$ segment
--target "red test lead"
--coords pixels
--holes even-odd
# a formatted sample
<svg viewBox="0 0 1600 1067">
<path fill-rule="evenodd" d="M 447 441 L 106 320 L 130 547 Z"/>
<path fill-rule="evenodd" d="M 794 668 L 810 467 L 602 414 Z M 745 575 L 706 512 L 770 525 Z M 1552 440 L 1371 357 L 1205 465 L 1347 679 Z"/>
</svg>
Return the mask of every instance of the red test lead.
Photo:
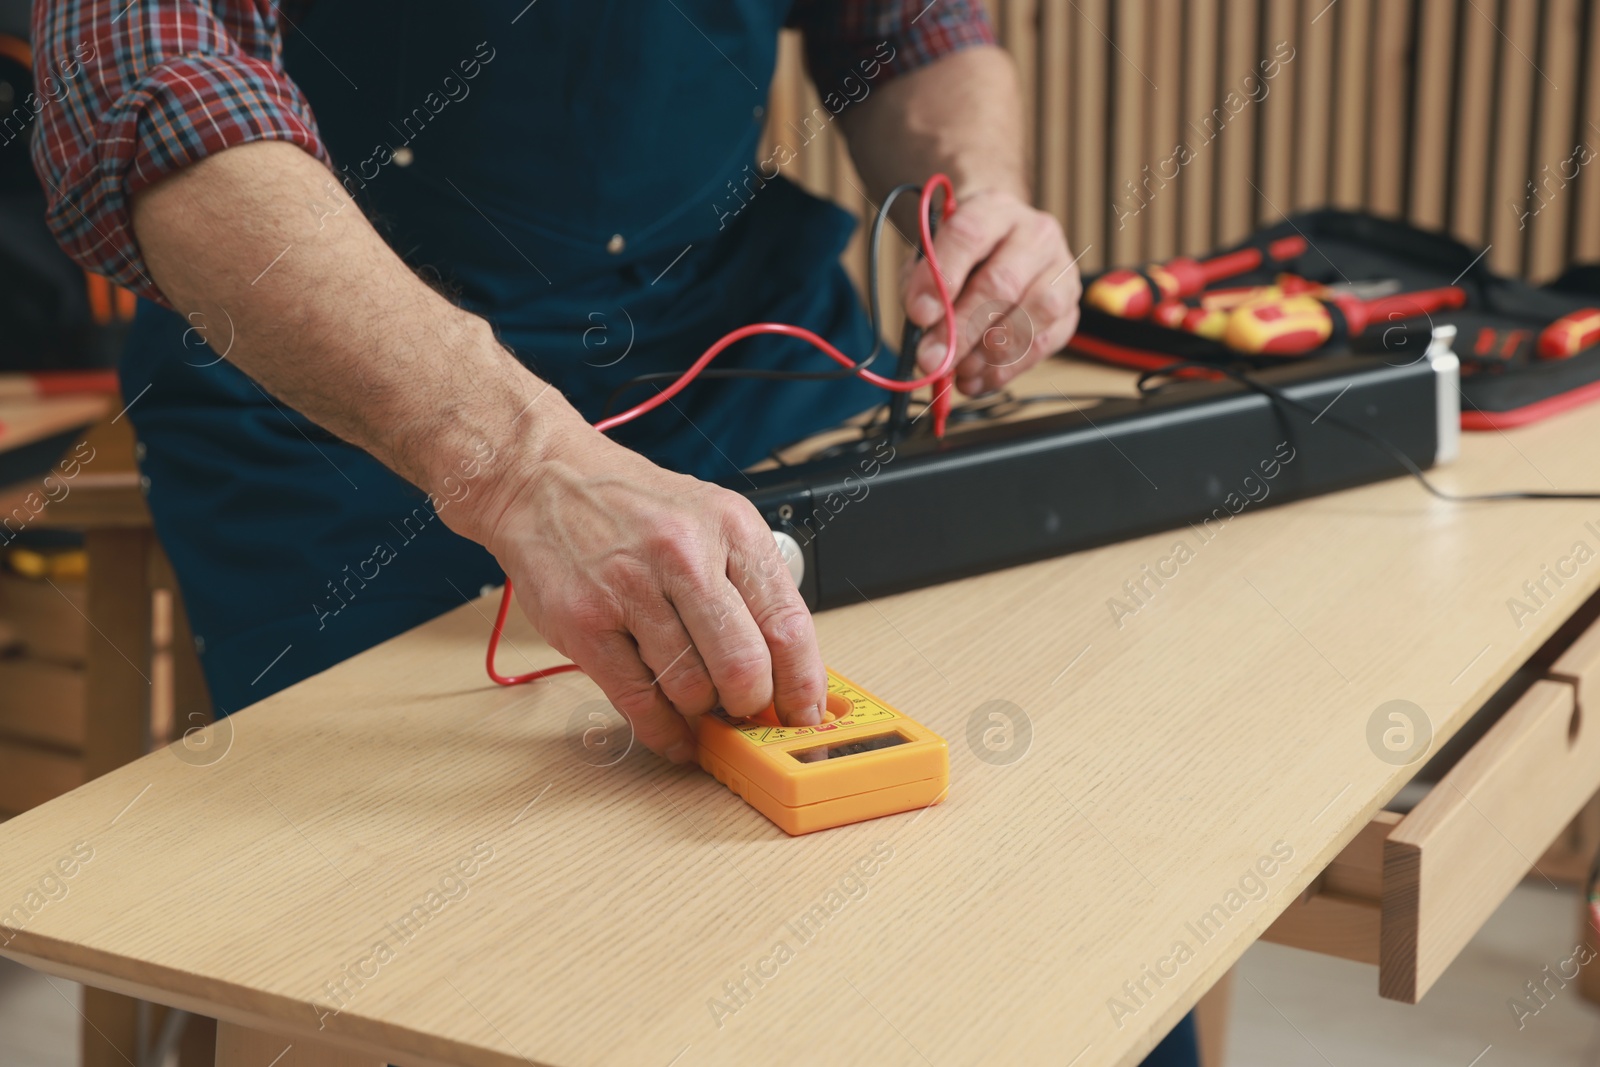
<svg viewBox="0 0 1600 1067">
<path fill-rule="evenodd" d="M 934 434 L 942 438 L 951 402 L 957 341 L 953 301 L 937 262 L 932 235 L 932 199 L 936 190 L 944 191 L 940 220 L 948 219 L 956 208 L 953 184 L 945 174 L 934 174 L 923 187 L 919 205 L 920 239 L 944 313 L 946 351 L 938 369 L 920 378 L 905 380 L 889 378 L 864 368 L 856 370 L 856 377 L 891 392 L 908 393 L 927 386 L 933 387 L 932 409 Z M 766 322 L 743 326 L 723 336 L 698 357 L 673 383 L 642 403 L 596 423 L 595 428 L 604 433 L 648 413 L 676 396 L 728 347 L 745 338 L 761 334 L 775 334 L 804 340 L 844 367 L 855 367 L 856 362 L 812 330 L 789 324 Z M 563 664 L 518 675 L 501 675 L 495 668 L 496 655 L 513 596 L 513 585 L 508 575 L 487 648 L 486 665 L 488 676 L 498 684 L 508 686 L 528 683 L 560 673 L 579 669 L 575 663 Z"/>
</svg>

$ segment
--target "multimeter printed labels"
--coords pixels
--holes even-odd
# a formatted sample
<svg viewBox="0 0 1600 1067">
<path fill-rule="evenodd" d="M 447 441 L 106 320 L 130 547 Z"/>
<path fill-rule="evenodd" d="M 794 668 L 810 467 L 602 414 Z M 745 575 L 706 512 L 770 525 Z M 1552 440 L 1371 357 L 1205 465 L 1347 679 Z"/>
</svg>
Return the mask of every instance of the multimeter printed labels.
<svg viewBox="0 0 1600 1067">
<path fill-rule="evenodd" d="M 829 733 L 841 729 L 900 718 L 899 713 L 874 701 L 850 687 L 839 684 L 829 684 L 830 696 L 836 694 L 848 700 L 852 708 L 849 713 L 817 726 L 803 727 L 770 726 L 731 718 L 719 709 L 715 713 L 753 744 L 763 746 L 814 736 L 826 737 Z"/>
</svg>

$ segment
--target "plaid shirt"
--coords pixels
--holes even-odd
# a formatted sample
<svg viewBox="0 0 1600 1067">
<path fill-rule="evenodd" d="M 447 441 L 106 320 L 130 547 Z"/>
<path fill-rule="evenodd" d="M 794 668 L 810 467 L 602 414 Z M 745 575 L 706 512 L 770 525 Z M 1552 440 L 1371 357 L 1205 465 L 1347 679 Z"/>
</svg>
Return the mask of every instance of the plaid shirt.
<svg viewBox="0 0 1600 1067">
<path fill-rule="evenodd" d="M 50 228 L 67 252 L 89 271 L 102 274 L 148 298 L 162 300 L 145 269 L 130 223 L 130 197 L 169 173 L 228 147 L 259 140 L 287 141 L 328 162 L 310 105 L 283 69 L 281 22 L 291 33 L 313 0 L 60 0 L 35 0 L 33 18 L 35 82 L 42 100 L 32 144 L 33 159 L 48 196 Z M 838 85 L 886 41 L 894 49 L 880 76 L 906 72 L 958 49 L 995 40 L 978 0 L 795 0 L 789 22 L 804 32 L 808 70 L 819 85 Z"/>
</svg>

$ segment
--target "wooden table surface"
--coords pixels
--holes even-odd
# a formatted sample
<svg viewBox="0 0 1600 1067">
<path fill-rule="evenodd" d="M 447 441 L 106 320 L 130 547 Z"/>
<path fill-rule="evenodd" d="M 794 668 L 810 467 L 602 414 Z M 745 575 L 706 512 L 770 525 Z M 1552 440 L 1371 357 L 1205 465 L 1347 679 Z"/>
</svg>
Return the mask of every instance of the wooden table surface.
<svg viewBox="0 0 1600 1067">
<path fill-rule="evenodd" d="M 1600 584 L 1600 503 L 1445 504 L 1405 479 L 1238 516 L 1205 542 L 1190 528 L 830 612 L 817 619 L 827 662 L 950 739 L 952 789 L 945 804 L 920 812 L 791 840 L 698 769 L 671 767 L 639 749 L 604 767 L 577 740 L 600 695 L 582 676 L 509 691 L 486 684 L 481 659 L 492 602 L 482 598 L 214 726 L 209 747 L 157 752 L 0 827 L 0 906 L 24 908 L 2 951 L 42 969 L 270 1030 L 368 1049 L 403 1064 L 1091 1064 L 1136 1062 L 1417 768 L 1382 761 L 1368 745 L 1368 718 L 1386 700 L 1414 700 L 1443 740 Z M 1455 490 L 1600 486 L 1600 406 L 1515 432 L 1466 435 L 1462 460 L 1436 479 Z M 1582 541 L 1592 553 L 1552 599 L 1517 622 L 1506 602 Z M 1190 550 L 1176 574 L 1119 625 L 1107 603 L 1184 541 Z M 969 739 L 997 708 L 1027 717 L 1032 740 L 997 752 Z M 559 659 L 519 623 L 501 669 Z M 1043 372 L 1091 392 L 1104 386 L 1107 372 L 1055 367 Z M 1230 917 L 1201 938 L 1194 923 L 1219 902 Z"/>
</svg>

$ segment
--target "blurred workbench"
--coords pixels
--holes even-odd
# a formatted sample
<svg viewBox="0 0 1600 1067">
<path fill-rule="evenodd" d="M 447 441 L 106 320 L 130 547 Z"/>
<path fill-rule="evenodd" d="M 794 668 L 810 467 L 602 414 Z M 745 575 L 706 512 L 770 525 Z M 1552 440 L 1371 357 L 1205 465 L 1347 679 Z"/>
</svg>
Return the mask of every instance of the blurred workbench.
<svg viewBox="0 0 1600 1067">
<path fill-rule="evenodd" d="M 952 791 L 940 806 L 791 840 L 710 777 L 633 748 L 598 761 L 582 741 L 608 707 L 588 679 L 568 673 L 529 688 L 497 689 L 482 674 L 493 601 L 481 598 L 212 726 L 208 760 L 157 751 L 0 827 L 0 905 L 8 905 L 63 862 L 73 869 L 67 897 L 21 914 L 0 952 L 46 972 L 221 1019 L 219 1063 L 469 1065 L 840 1063 L 1132 1064 L 1264 934 L 1375 964 L 1374 985 L 1390 997 L 1415 1000 L 1592 795 L 1600 773 L 1600 725 L 1576 714 L 1579 689 L 1600 685 L 1600 629 L 1591 629 L 1600 560 L 1578 566 L 1526 616 L 1506 604 L 1600 525 L 1594 502 L 1450 505 L 1399 479 L 1278 507 L 1245 510 L 1208 541 L 1181 529 L 823 613 L 816 620 L 826 661 L 950 740 Z M 1453 492 L 1541 486 L 1595 487 L 1600 406 L 1506 433 L 1467 435 L 1461 461 L 1432 475 Z M 1509 705 L 1408 815 L 1383 810 L 1432 753 L 1495 703 Z M 1055 362 L 1023 378 L 1018 391 L 1105 392 L 1113 372 Z M 1128 615 L 1107 606 L 1182 539 L 1191 556 Z M 500 656 L 506 671 L 560 661 L 518 616 Z M 1393 701 L 1410 710 L 1412 731 L 1390 745 Z M 1463 1028 L 1461 1063 L 1480 1054 Z"/>
<path fill-rule="evenodd" d="M 64 458 L 41 471 L 0 484 L 0 547 L 39 529 L 81 531 L 88 567 L 82 577 L 24 577 L 0 567 L 0 789 L 0 818 L 20 813 L 139 758 L 180 731 L 210 722 L 209 705 L 172 571 L 154 536 L 134 462 L 132 428 L 113 397 L 79 395 L 0 401 L 0 451 L 59 446 Z M 84 1067 L 123 1065 L 136 1055 L 141 1008 L 129 999 L 92 989 L 85 992 Z"/>
</svg>

